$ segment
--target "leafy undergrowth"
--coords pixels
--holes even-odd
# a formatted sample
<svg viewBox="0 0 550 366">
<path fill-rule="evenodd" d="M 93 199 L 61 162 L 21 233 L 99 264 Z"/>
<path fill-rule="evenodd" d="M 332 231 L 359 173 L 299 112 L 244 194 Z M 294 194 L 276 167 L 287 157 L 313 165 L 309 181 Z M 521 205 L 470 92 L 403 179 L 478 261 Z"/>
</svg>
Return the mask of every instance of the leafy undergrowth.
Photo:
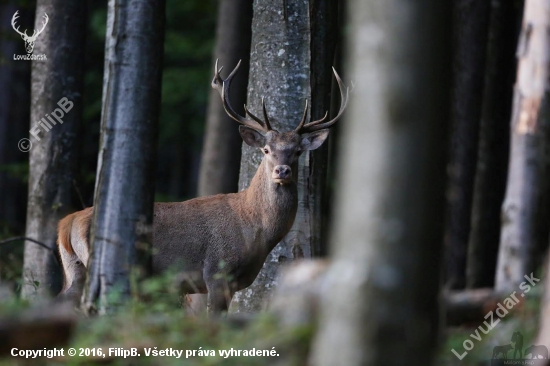
<svg viewBox="0 0 550 366">
<path fill-rule="evenodd" d="M 294 327 L 282 326 L 271 313 L 263 313 L 252 316 L 233 315 L 211 318 L 186 314 L 181 305 L 182 300 L 175 291 L 163 293 L 162 289 L 174 288 L 169 276 L 145 280 L 140 286 L 139 297 L 136 295 L 112 314 L 92 317 L 77 314 L 77 322 L 69 343 L 64 345 L 65 357 L 33 360 L 31 364 L 85 365 L 96 364 L 131 365 L 294 365 L 305 365 L 308 359 L 309 347 L 315 330 L 313 326 Z M 539 321 L 539 304 L 543 286 L 539 285 L 530 292 L 523 302 L 517 305 L 486 334 L 475 329 L 483 323 L 447 329 L 444 342 L 440 347 L 437 365 L 489 365 L 494 346 L 510 344 L 514 333 L 520 331 L 524 337 L 523 350 L 533 344 Z M 33 308 L 27 303 L 18 299 L 0 302 L 0 342 L 2 338 L 2 319 L 14 318 Z M 7 356 L 0 359 L 0 365 L 10 365 L 23 364 L 24 359 Z M 181 351 L 181 356 L 146 356 L 146 352 Z M 453 348 L 459 355 L 465 352 L 464 343 L 471 340 L 472 347 L 461 361 L 452 353 Z M 252 351 L 274 351 L 272 356 L 263 357 L 243 355 Z M 130 351 L 134 348 L 141 356 L 124 358 L 121 350 Z M 67 357 L 68 348 L 75 348 L 78 355 L 82 352 L 89 355 Z M 241 352 L 241 356 L 231 355 L 225 357 L 219 352 L 232 350 Z M 50 332 L 46 337 L 60 337 L 56 332 Z"/>
<path fill-rule="evenodd" d="M 144 281 L 140 299 L 132 299 L 112 314 L 93 317 L 86 317 L 80 314 L 71 341 L 63 346 L 66 357 L 49 359 L 42 358 L 35 360 L 37 364 L 87 365 L 92 364 L 133 365 L 303 365 L 307 356 L 309 345 L 313 332 L 312 327 L 282 327 L 274 317 L 268 313 L 258 314 L 253 317 L 223 316 L 209 319 L 205 316 L 192 316 L 185 313 L 181 306 L 177 295 L 158 291 L 166 284 L 166 278 L 157 278 Z M 0 302 L 0 315 L 19 314 L 30 305 L 20 300 Z M 146 350 L 155 351 L 182 351 L 181 357 L 177 358 L 174 354 L 167 356 L 146 357 Z M 0 365 L 10 365 L 19 364 L 23 359 L 8 356 L 0 360 Z M 220 357 L 220 351 L 232 350 L 241 350 L 241 356 Z M 124 358 L 120 349 L 130 351 L 133 347 L 141 356 Z M 90 356 L 67 357 L 67 352 L 69 348 L 73 348 Z M 250 353 L 254 351 L 266 351 L 274 356 L 243 356 L 244 352 Z M 118 354 L 113 350 L 109 355 L 109 348 L 119 350 Z M 148 301 L 143 300 L 144 294 Z M 102 354 L 98 355 L 99 347 Z"/>
</svg>

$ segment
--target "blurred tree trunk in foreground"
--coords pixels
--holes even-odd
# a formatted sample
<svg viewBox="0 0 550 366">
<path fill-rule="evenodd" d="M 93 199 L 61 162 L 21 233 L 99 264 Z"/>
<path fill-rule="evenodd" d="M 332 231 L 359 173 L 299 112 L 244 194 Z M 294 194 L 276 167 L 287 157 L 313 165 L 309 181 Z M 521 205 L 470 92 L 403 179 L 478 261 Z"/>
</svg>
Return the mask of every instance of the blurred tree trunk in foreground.
<svg viewBox="0 0 550 366">
<path fill-rule="evenodd" d="M 535 345 L 539 345 L 541 344 L 546 346 L 550 345 L 550 283 L 549 279 L 550 271 L 550 257 L 547 253 L 546 258 L 544 265 L 544 278 L 542 282 L 544 286 L 543 292 L 543 296 L 541 300 L 540 309 L 540 322 L 538 333 L 536 340 Z"/>
<path fill-rule="evenodd" d="M 85 2 L 66 2 L 59 0 L 37 0 L 34 30 L 41 30 L 46 14 L 51 19 L 37 39 L 34 49 L 34 55 L 46 54 L 47 60 L 41 61 L 32 61 L 30 140 L 33 145 L 29 153 L 29 182 L 26 227 L 26 236 L 42 242 L 54 250 L 56 246 L 57 226 L 59 220 L 72 209 L 73 180 L 76 173 L 79 143 L 78 136 L 82 115 L 82 91 L 85 37 L 86 31 Z M 27 241 L 25 245 L 22 296 L 29 299 L 57 294 L 61 288 L 61 271 L 54 257 L 54 252 Z M 30 28 L 26 25 L 21 24 L 21 29 Z"/>
<path fill-rule="evenodd" d="M 447 283 L 450 288 L 464 288 L 466 281 L 466 264 L 468 237 L 470 229 L 470 217 L 475 174 L 479 125 L 481 114 L 488 28 L 490 13 L 490 0 L 454 0 L 453 61 L 453 79 L 451 105 L 452 138 L 450 151 L 448 199 L 447 217 L 445 238 L 447 251 Z"/>
<path fill-rule="evenodd" d="M 157 134 L 160 104 L 165 9 L 163 0 L 109 0 L 108 10 L 101 132 L 101 139 L 94 202 L 94 212 L 90 242 L 92 246 L 88 269 L 88 277 L 83 300 L 84 311 L 94 313 L 98 305 L 100 314 L 108 312 L 115 306 L 117 300 L 127 298 L 130 293 L 130 276 L 139 261 L 138 254 L 149 252 L 152 236 L 152 225 Z M 147 261 L 145 271 L 151 270 Z"/>
<path fill-rule="evenodd" d="M 426 366 L 430 364 L 437 346 L 438 308 L 445 200 L 445 152 L 448 128 L 448 93 L 450 74 L 450 5 L 446 2 L 411 2 L 407 0 L 377 0 L 349 2 L 349 16 L 352 26 L 348 60 L 351 64 L 351 74 L 356 86 L 344 126 L 340 164 L 340 185 L 337 190 L 337 209 L 331 246 L 334 260 L 328 271 L 322 294 L 320 322 L 312 354 L 314 365 L 371 365 L 394 364 Z"/>
<path fill-rule="evenodd" d="M 509 146 L 509 127 L 512 105 L 513 88 L 516 72 L 516 53 L 518 35 L 521 24 L 523 0 L 492 0 L 491 5 L 491 16 L 483 97 L 483 105 L 479 135 L 479 142 L 468 248 L 467 269 L 467 286 L 471 288 L 484 287 L 492 287 L 494 283 L 500 233 L 500 214 L 506 186 L 506 175 L 508 166 Z"/>
<path fill-rule="evenodd" d="M 27 193 L 27 185 L 24 179 L 28 154 L 20 151 L 17 147 L 17 142 L 22 138 L 28 136 L 29 107 L 30 103 L 30 80 L 31 62 L 13 61 L 13 54 L 20 53 L 24 51 L 24 44 L 19 35 L 12 30 L 11 20 L 15 12 L 19 10 L 21 24 L 31 24 L 34 17 L 34 8 L 31 10 L 10 4 L 2 4 L 0 8 L 0 192 L 9 192 L 9 194 L 0 194 L 0 227 L 4 227 L 4 231 L 0 229 L 0 235 L 21 235 L 25 227 L 25 205 L 21 203 L 26 201 Z"/>
<path fill-rule="evenodd" d="M 228 116 L 219 100 L 219 94 L 213 89 L 210 94 L 207 117 L 205 137 L 199 179 L 199 196 L 205 196 L 223 193 L 237 192 L 240 164 L 242 140 L 233 120 Z M 231 98 L 237 112 L 244 116 L 243 106 L 246 100 L 250 53 L 252 10 L 252 2 L 248 0 L 222 0 L 219 5 L 218 20 L 214 58 L 220 60 L 220 65 L 226 65 L 226 68 L 231 69 L 241 60 L 241 68 L 232 83 Z"/>
<path fill-rule="evenodd" d="M 252 26 L 252 42 L 248 96 L 248 105 L 253 113 L 261 116 L 261 98 L 265 96 L 268 114 L 275 130 L 286 131 L 295 129 L 301 119 L 306 98 L 312 100 L 310 117 L 319 118 L 330 108 L 331 74 L 336 36 L 337 4 L 336 0 L 312 0 L 308 1 L 288 0 L 282 3 L 265 0 L 255 0 L 254 5 L 254 14 Z M 275 286 L 280 265 L 284 262 L 293 259 L 320 255 L 322 197 L 326 176 L 327 148 L 315 154 L 307 152 L 301 156 L 298 171 L 298 210 L 294 224 L 290 232 L 271 252 L 254 283 L 248 288 L 235 294 L 231 305 L 232 311 L 242 312 L 261 310 L 271 295 L 271 289 Z M 263 157 L 259 150 L 243 144 L 239 185 L 239 190 L 245 189 L 249 184 Z"/>
<path fill-rule="evenodd" d="M 543 0 L 526 0 L 523 20 L 518 49 L 518 61 L 517 78 L 514 95 L 511 125 L 511 147 L 507 186 L 505 200 L 502 210 L 502 226 L 496 278 L 496 291 L 507 291 L 512 289 L 523 280 L 523 276 L 536 270 L 541 263 L 544 250 L 548 243 L 549 203 L 549 179 L 550 157 L 548 153 L 549 145 L 549 90 L 550 38 L 548 31 L 550 24 L 550 4 Z"/>
</svg>

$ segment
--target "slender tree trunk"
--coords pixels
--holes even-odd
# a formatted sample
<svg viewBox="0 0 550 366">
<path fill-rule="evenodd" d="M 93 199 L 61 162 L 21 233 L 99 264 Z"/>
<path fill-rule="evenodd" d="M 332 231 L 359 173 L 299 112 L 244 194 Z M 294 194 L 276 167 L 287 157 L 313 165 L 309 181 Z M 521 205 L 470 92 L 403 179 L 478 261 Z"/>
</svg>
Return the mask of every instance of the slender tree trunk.
<svg viewBox="0 0 550 366">
<path fill-rule="evenodd" d="M 4 227 L 4 233 L 11 233 L 22 234 L 25 229 L 25 218 L 26 206 L 21 204 L 27 197 L 27 185 L 21 174 L 13 174 L 11 168 L 22 167 L 26 165 L 28 156 L 17 148 L 17 142 L 28 135 L 28 124 L 30 112 L 30 79 L 31 63 L 14 61 L 13 54 L 23 52 L 24 44 L 18 34 L 14 32 L 11 26 L 11 20 L 15 12 L 19 10 L 21 24 L 31 24 L 34 17 L 34 9 L 19 8 L 12 4 L 0 5 L 0 161 L 0 192 L 9 192 L 9 194 L 0 194 L 0 227 Z"/>
<path fill-rule="evenodd" d="M 510 290 L 523 280 L 523 276 L 532 272 L 540 265 L 544 250 L 548 243 L 549 203 L 549 137 L 550 109 L 548 89 L 550 90 L 548 69 L 550 58 L 550 37 L 548 31 L 550 24 L 550 3 L 542 0 L 525 0 L 524 14 L 518 49 L 518 66 L 511 123 L 511 146 L 507 188 L 502 213 L 502 226 L 496 278 L 496 289 L 500 291 Z"/>
<path fill-rule="evenodd" d="M 336 2 L 327 0 L 273 2 L 266 0 L 255 0 L 254 5 L 254 14 L 252 26 L 252 42 L 248 99 L 248 104 L 254 113 L 261 111 L 261 98 L 265 96 L 268 113 L 275 129 L 285 131 L 295 129 L 301 118 L 306 98 L 312 100 L 312 113 L 314 118 L 321 116 L 330 107 L 330 68 L 334 59 L 335 26 L 328 23 L 337 18 Z M 254 283 L 248 288 L 235 294 L 231 307 L 234 312 L 257 311 L 264 307 L 277 280 L 278 270 L 283 262 L 297 258 L 316 256 L 320 253 L 322 193 L 325 189 L 327 150 L 323 149 L 316 154 L 306 153 L 300 159 L 298 177 L 298 210 L 295 222 L 289 234 L 271 252 Z M 241 191 L 248 186 L 262 158 L 262 154 L 256 149 L 243 144 L 239 185 Z"/>
<path fill-rule="evenodd" d="M 448 205 L 446 231 L 445 240 L 447 248 L 447 283 L 450 288 L 463 288 L 465 284 L 467 250 L 476 163 L 478 135 L 481 113 L 488 27 L 490 12 L 490 0 L 454 0 L 454 24 L 453 89 L 451 105 L 452 137 L 449 170 Z"/>
<path fill-rule="evenodd" d="M 198 186 L 198 196 L 204 196 L 226 193 L 237 192 L 240 166 L 242 140 L 233 120 L 228 116 L 219 100 L 219 95 L 215 90 L 211 90 L 209 100 L 206 124 L 206 129 L 202 154 Z M 216 46 L 214 52 L 214 59 L 219 59 L 221 64 L 231 68 L 241 60 L 241 68 L 234 78 L 232 83 L 231 98 L 237 112 L 244 116 L 244 110 L 243 106 L 246 102 L 250 54 L 252 14 L 252 0 L 223 0 L 219 3 L 216 38 Z M 202 294 L 192 294 L 187 297 L 193 313 L 197 313 L 201 307 L 206 309 L 207 296 Z"/>
<path fill-rule="evenodd" d="M 130 276 L 138 261 L 136 248 L 148 251 L 152 238 L 152 225 L 157 134 L 160 102 L 164 25 L 164 0 L 109 0 L 108 10 L 100 151 L 99 155 L 94 203 L 94 213 L 91 231 L 91 254 L 88 266 L 88 277 L 83 300 L 84 311 L 92 314 L 98 309 L 100 313 L 106 313 L 116 306 L 116 300 L 127 298 L 130 292 Z"/>
<path fill-rule="evenodd" d="M 206 129 L 199 180 L 199 196 L 205 196 L 223 193 L 237 192 L 240 164 L 242 141 L 234 122 L 226 113 L 219 100 L 219 94 L 212 89 L 210 96 L 207 116 Z M 236 109 L 240 114 L 244 115 L 243 105 L 245 105 L 249 66 L 252 16 L 252 2 L 248 0 L 222 0 L 219 5 L 218 20 L 214 58 L 219 59 L 221 64 L 232 68 L 241 60 L 241 69 L 232 82 L 231 98 Z"/>
<path fill-rule="evenodd" d="M 482 112 L 479 136 L 479 141 L 468 249 L 467 270 L 467 287 L 493 287 L 500 234 L 500 213 L 505 191 L 509 151 L 509 127 L 512 105 L 513 86 L 516 73 L 516 59 L 515 55 L 521 22 L 523 1 L 493 0 L 492 5 Z"/>
<path fill-rule="evenodd" d="M 320 322 L 312 353 L 313 365 L 380 365 L 388 363 L 425 366 L 431 364 L 437 345 L 439 282 L 443 232 L 445 158 L 448 112 L 450 14 L 449 2 L 411 2 L 407 0 L 373 0 L 348 2 L 351 27 L 348 61 L 351 65 L 351 75 L 356 85 L 347 117 L 343 124 L 343 150 L 340 161 L 340 184 L 337 193 L 334 234 L 331 243 L 333 258 L 323 288 L 331 290 L 322 292 Z"/>
<path fill-rule="evenodd" d="M 86 29 L 85 2 L 73 2 L 67 3 L 60 0 L 38 0 L 37 5 L 34 29 L 41 29 L 46 13 L 50 20 L 42 33 L 38 36 L 34 49 L 34 55 L 46 54 L 47 61 L 32 61 L 30 141 L 33 145 L 29 153 L 29 182 L 26 227 L 26 236 L 47 244 L 53 251 L 47 250 L 30 242 L 25 242 L 22 296 L 30 299 L 55 294 L 60 290 L 61 280 L 61 271 L 54 257 L 57 223 L 68 211 L 72 210 L 72 182 L 77 166 L 78 133 L 82 116 L 82 91 L 84 43 Z"/>
</svg>

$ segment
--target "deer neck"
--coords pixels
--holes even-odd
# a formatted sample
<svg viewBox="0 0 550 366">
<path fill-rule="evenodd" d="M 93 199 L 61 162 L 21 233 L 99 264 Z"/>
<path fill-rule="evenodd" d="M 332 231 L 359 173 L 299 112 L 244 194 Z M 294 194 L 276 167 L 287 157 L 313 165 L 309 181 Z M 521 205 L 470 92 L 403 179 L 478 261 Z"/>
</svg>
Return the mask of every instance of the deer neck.
<svg viewBox="0 0 550 366">
<path fill-rule="evenodd" d="M 263 241 L 269 251 L 286 235 L 292 226 L 296 215 L 298 199 L 297 186 L 295 181 L 283 185 L 273 182 L 271 178 L 271 172 L 267 170 L 267 165 L 263 159 L 254 176 L 248 189 L 244 192 L 246 195 L 247 208 L 251 215 L 251 219 L 255 222 L 261 222 L 263 234 Z M 292 167 L 293 174 L 297 174 L 297 165 Z"/>
</svg>

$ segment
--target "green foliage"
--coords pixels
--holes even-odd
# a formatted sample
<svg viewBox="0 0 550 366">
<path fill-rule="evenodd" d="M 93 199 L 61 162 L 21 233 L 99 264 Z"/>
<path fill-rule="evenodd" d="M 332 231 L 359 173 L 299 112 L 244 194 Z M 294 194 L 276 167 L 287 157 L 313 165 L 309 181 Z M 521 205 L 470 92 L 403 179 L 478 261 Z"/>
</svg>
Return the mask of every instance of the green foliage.
<svg viewBox="0 0 550 366">
<path fill-rule="evenodd" d="M 107 358 L 94 359 L 89 357 L 67 357 L 63 360 L 65 364 L 72 365 L 89 364 L 94 361 L 107 361 L 115 365 L 243 365 L 265 365 L 277 362 L 287 365 L 303 365 L 313 333 L 313 328 L 304 326 L 295 328 L 282 327 L 274 316 L 267 313 L 257 315 L 245 322 L 228 317 L 221 317 L 189 316 L 181 307 L 181 299 L 173 283 L 173 274 L 143 280 L 139 287 L 139 295 L 135 291 L 133 298 L 112 314 L 88 318 L 80 316 L 72 341 L 63 347 L 66 351 L 69 347 L 80 348 L 92 348 L 101 347 Z M 273 347 L 280 357 L 232 357 L 224 358 L 219 355 L 218 350 L 251 350 L 252 348 L 271 351 Z M 28 304 L 19 299 L 0 303 L 0 319 L 4 316 L 14 317 L 28 308 Z M 155 348 L 159 350 L 170 348 L 184 351 L 182 360 L 172 357 L 146 357 L 143 348 Z M 108 350 L 115 347 L 129 348 L 137 348 L 142 357 L 135 358 L 109 357 Z M 216 350 L 216 356 L 185 358 L 185 350 Z M 0 364 L 10 364 L 10 357 L 0 360 Z"/>
<path fill-rule="evenodd" d="M 22 280 L 23 254 L 24 245 L 23 241 L 16 241 L 6 244 L 0 245 L 0 283 L 10 284 L 13 290 L 19 290 L 21 286 Z M 13 232 L 9 231 L 8 227 L 0 224 L 0 241 L 7 238 L 15 236 Z"/>
<path fill-rule="evenodd" d="M 22 182 L 26 183 L 28 182 L 29 170 L 28 161 L 24 161 L 26 162 L 15 163 L 0 165 L 0 172 L 6 172 L 10 178 L 16 179 Z"/>
</svg>

